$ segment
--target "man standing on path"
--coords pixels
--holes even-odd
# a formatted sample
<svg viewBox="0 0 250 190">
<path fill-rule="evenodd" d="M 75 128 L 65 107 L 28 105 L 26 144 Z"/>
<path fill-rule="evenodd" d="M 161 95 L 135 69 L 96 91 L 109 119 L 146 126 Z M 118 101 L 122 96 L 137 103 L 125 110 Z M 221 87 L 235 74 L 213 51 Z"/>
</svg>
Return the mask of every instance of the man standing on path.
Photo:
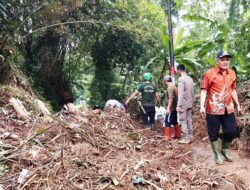
<svg viewBox="0 0 250 190">
<path fill-rule="evenodd" d="M 178 99 L 177 106 L 176 110 L 177 110 L 179 116 L 179 120 L 181 127 L 183 135 L 182 139 L 178 142 L 182 144 L 190 144 L 193 138 L 192 115 L 192 109 L 194 105 L 194 85 L 193 81 L 191 77 L 187 75 L 186 70 L 184 65 L 181 64 L 177 66 L 177 73 L 181 76 L 178 80 Z"/>
<path fill-rule="evenodd" d="M 227 161 L 233 161 L 233 159 L 230 155 L 228 151 L 231 142 L 236 135 L 236 122 L 234 112 L 234 104 L 235 102 L 236 109 L 239 114 L 241 113 L 241 110 L 236 89 L 236 77 L 235 73 L 229 66 L 231 55 L 223 51 L 218 53 L 216 62 L 217 66 L 209 70 L 204 73 L 203 78 L 201 85 L 200 106 L 200 112 L 202 116 L 206 118 L 208 133 L 212 148 L 215 155 L 215 162 L 218 164 L 223 164 L 222 154 Z M 222 125 L 223 137 L 221 149 L 218 143 L 219 133 L 221 124 Z M 205 100 L 206 102 L 206 110 L 205 107 Z"/>
<path fill-rule="evenodd" d="M 151 130 L 154 131 L 156 130 L 155 117 L 155 98 L 157 102 L 157 106 L 160 106 L 160 98 L 156 85 L 151 82 L 152 78 L 152 75 L 149 73 L 144 73 L 143 77 L 144 81 L 144 83 L 140 85 L 138 89 L 132 93 L 128 99 L 126 100 L 125 105 L 127 105 L 131 99 L 138 95 L 140 92 L 142 96 L 141 103 L 141 111 L 143 122 L 144 129 L 150 126 Z M 148 118 L 149 116 L 150 122 L 149 124 Z"/>
<path fill-rule="evenodd" d="M 178 126 L 177 117 L 177 113 L 176 109 L 177 103 L 177 87 L 173 84 L 171 76 L 167 75 L 168 76 L 164 76 L 164 81 L 167 86 L 167 90 L 165 94 L 166 98 L 166 105 L 167 103 L 165 122 L 165 137 L 167 140 L 172 138 L 172 127 L 174 127 L 174 138 L 180 138 L 181 136 L 181 130 L 179 124 Z"/>
</svg>

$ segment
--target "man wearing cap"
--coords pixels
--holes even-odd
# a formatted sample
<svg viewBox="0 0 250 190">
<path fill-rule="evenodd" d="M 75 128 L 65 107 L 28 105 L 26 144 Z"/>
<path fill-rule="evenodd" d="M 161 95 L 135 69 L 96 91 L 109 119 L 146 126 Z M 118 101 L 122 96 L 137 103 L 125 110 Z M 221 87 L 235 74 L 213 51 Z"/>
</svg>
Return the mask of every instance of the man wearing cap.
<svg viewBox="0 0 250 190">
<path fill-rule="evenodd" d="M 177 117 L 177 113 L 176 109 L 177 103 L 177 87 L 173 84 L 171 76 L 167 75 L 165 76 L 164 77 L 164 81 L 167 86 L 167 90 L 165 94 L 167 107 L 166 108 L 165 127 L 165 138 L 168 140 L 172 138 L 170 137 L 179 138 L 181 137 L 181 130 L 179 124 L 178 126 Z M 174 136 L 172 136 L 172 126 L 174 130 L 174 133 L 173 131 Z"/>
<path fill-rule="evenodd" d="M 215 67 L 210 69 L 204 73 L 203 78 L 201 85 L 200 106 L 200 112 L 203 117 L 206 117 L 209 139 L 211 143 L 212 149 L 215 155 L 215 162 L 218 164 L 223 164 L 223 156 L 226 161 L 234 161 L 228 151 L 230 144 L 236 135 L 236 124 L 234 112 L 234 105 L 238 113 L 242 112 L 241 111 L 240 105 L 238 100 L 238 96 L 236 90 L 236 77 L 235 73 L 229 66 L 231 55 L 224 51 L 218 53 Z M 223 135 L 221 149 L 218 143 L 219 133 L 221 125 L 222 127 Z"/>
<path fill-rule="evenodd" d="M 185 66 L 181 64 L 180 63 L 177 67 L 177 72 L 180 76 L 178 80 L 178 97 L 177 106 L 176 110 L 177 110 L 182 131 L 182 139 L 177 142 L 183 144 L 188 144 L 192 142 L 193 138 L 192 116 L 192 111 L 194 104 L 194 84 L 193 79 L 189 76 L 187 75 Z"/>
</svg>

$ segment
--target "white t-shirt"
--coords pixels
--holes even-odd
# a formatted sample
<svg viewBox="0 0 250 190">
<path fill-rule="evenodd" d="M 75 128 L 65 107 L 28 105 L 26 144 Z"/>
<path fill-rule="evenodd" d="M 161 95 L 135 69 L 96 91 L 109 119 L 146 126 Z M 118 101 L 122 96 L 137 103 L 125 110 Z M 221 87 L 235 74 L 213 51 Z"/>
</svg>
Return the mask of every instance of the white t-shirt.
<svg viewBox="0 0 250 190">
<path fill-rule="evenodd" d="M 108 100 L 105 105 L 105 108 L 109 107 L 113 108 L 122 109 L 120 110 L 125 110 L 125 108 L 119 101 L 111 99 L 112 100 Z"/>
<path fill-rule="evenodd" d="M 155 120 L 158 121 L 159 121 L 164 125 L 165 118 L 166 114 L 166 109 L 163 107 L 155 107 L 155 112 L 156 110 L 155 116 Z"/>
</svg>

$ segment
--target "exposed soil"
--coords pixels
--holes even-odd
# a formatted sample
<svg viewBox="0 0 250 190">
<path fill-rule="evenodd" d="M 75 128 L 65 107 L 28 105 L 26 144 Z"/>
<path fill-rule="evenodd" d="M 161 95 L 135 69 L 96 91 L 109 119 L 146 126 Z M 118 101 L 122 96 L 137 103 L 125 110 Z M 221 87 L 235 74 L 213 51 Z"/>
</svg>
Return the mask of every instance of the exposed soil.
<svg viewBox="0 0 250 190">
<path fill-rule="evenodd" d="M 2 125 L 1 134 L 5 134 L 7 131 L 18 136 L 18 139 L 9 138 L 1 138 L 5 145 L 10 145 L 10 147 L 4 149 L 13 153 L 5 154 L 5 158 L 1 157 L 1 166 L 7 166 L 7 170 L 1 178 L 3 189 L 44 189 L 48 188 L 55 189 L 212 189 L 210 188 L 221 189 L 219 185 L 225 182 L 235 189 L 249 189 L 246 183 L 248 179 L 244 174 L 249 170 L 247 164 L 250 159 L 240 157 L 233 163 L 228 163 L 219 167 L 214 164 L 211 150 L 207 142 L 202 142 L 198 138 L 190 145 L 179 145 L 176 140 L 170 142 L 163 139 L 163 128 L 158 127 L 157 132 L 152 132 L 148 129 L 142 129 L 138 123 L 134 123 L 126 113 L 118 112 L 104 112 L 98 116 L 92 111 L 85 110 L 78 114 L 73 114 L 62 113 L 57 117 L 58 121 L 49 122 L 39 119 L 30 123 L 21 123 L 18 126 L 18 120 L 7 120 L 7 125 Z M 23 145 L 26 138 L 39 130 L 37 129 L 48 129 L 47 131 L 38 135 Z M 29 174 L 22 183 L 18 183 L 19 174 L 23 169 L 27 169 Z M 232 173 L 235 166 L 238 172 Z M 239 159 L 242 167 L 237 166 Z M 236 178 L 236 182 L 231 180 L 231 177 Z"/>
<path fill-rule="evenodd" d="M 61 189 L 65 190 L 78 189 L 98 190 L 105 189 L 130 190 L 134 189 L 181 190 L 193 189 L 197 190 L 214 189 L 250 190 L 249 162 L 250 158 L 248 146 L 248 137 L 237 141 L 232 147 L 232 151 L 235 161 L 231 163 L 226 161 L 222 166 L 215 165 L 212 151 L 207 136 L 204 120 L 200 118 L 198 113 L 194 113 L 194 142 L 189 145 L 180 145 L 176 140 L 166 141 L 163 137 L 163 129 L 159 124 L 155 133 L 147 129 L 143 129 L 137 121 L 132 119 L 128 113 L 111 110 L 101 111 L 82 109 L 73 114 L 64 110 L 48 118 L 33 114 L 30 120 L 24 121 L 18 119 L 14 109 L 8 103 L 9 94 L 1 93 L 0 124 L 0 190 L 21 189 L 37 190 L 54 189 Z M 245 130 L 249 128 L 248 123 L 244 121 Z M 29 172 L 21 178 L 21 172 Z"/>
<path fill-rule="evenodd" d="M 246 153 L 240 150 L 235 150 L 231 149 L 230 152 L 234 158 L 234 162 L 229 162 L 225 161 L 223 165 L 219 165 L 215 164 L 214 159 L 213 153 L 209 143 L 199 142 L 195 144 L 185 145 L 187 149 L 192 151 L 193 153 L 192 154 L 194 162 L 198 165 L 205 165 L 210 168 L 217 169 L 227 174 L 225 175 L 236 174 L 240 177 L 250 186 L 250 165 L 249 167 L 250 160 Z"/>
</svg>

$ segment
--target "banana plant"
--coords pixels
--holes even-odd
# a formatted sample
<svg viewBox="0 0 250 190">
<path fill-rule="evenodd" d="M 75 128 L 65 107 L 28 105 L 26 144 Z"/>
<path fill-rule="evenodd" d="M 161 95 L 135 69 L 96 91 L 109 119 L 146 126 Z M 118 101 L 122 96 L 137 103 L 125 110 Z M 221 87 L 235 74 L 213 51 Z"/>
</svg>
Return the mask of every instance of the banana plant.
<svg viewBox="0 0 250 190">
<path fill-rule="evenodd" d="M 233 24 L 235 19 L 233 16 L 232 16 L 227 19 L 223 22 L 224 21 L 219 22 L 215 20 L 205 18 L 205 17 L 193 15 L 184 17 L 189 20 L 197 23 L 201 21 L 206 23 L 207 29 L 209 32 L 207 39 L 207 43 L 204 43 L 201 47 L 197 49 L 196 53 L 196 57 L 199 62 L 201 62 L 204 67 L 212 67 L 215 63 L 215 56 L 218 51 L 225 50 L 230 52 L 233 56 L 231 65 L 236 71 L 239 77 L 237 78 L 242 78 L 242 80 L 246 80 L 249 75 L 249 69 L 246 63 L 249 62 L 249 57 L 247 56 L 249 52 L 249 48 L 247 48 L 247 44 L 249 44 L 250 37 L 249 35 L 249 24 L 250 12 L 248 9 L 241 17 L 241 21 L 239 25 Z M 232 6 L 238 6 L 233 0 L 230 10 L 232 10 Z"/>
<path fill-rule="evenodd" d="M 191 53 L 198 49 L 197 48 L 201 47 L 204 42 L 200 40 L 188 40 L 184 41 L 183 33 L 183 29 L 181 28 L 179 28 L 176 33 L 175 37 L 174 38 L 174 46 L 175 62 L 178 64 L 182 64 L 186 66 L 193 74 L 196 79 L 198 76 L 198 69 L 196 68 L 201 68 L 202 66 L 200 62 L 193 56 L 195 54 Z M 168 47 L 169 42 L 169 38 L 167 33 L 165 32 L 167 31 L 165 27 L 164 31 L 165 31 L 162 36 L 163 47 L 165 52 L 166 52 L 167 59 L 169 60 L 169 45 Z"/>
</svg>

